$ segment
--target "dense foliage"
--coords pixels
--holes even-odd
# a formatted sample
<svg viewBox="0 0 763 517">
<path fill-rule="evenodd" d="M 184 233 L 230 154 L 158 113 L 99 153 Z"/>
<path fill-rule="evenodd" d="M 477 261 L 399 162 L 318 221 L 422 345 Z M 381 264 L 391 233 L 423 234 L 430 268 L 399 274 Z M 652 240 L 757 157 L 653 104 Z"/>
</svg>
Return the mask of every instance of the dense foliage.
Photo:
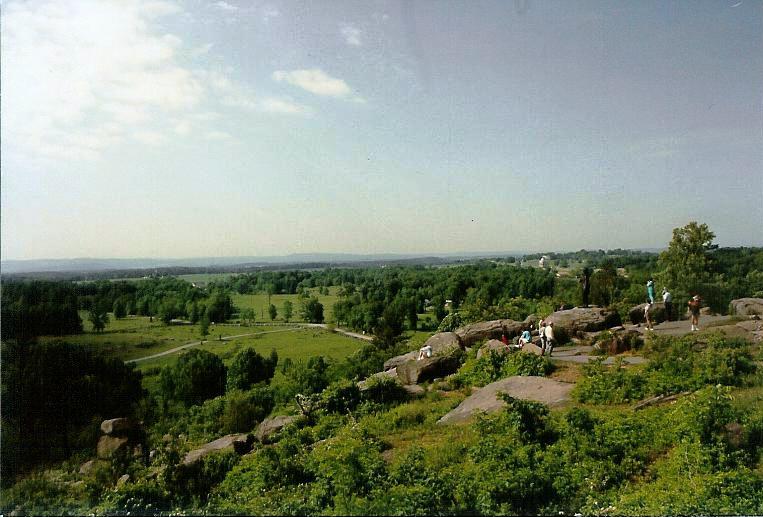
<svg viewBox="0 0 763 517">
<path fill-rule="evenodd" d="M 20 470 L 35 464 L 63 459 L 76 451 L 94 447 L 100 422 L 104 419 L 132 415 L 143 395 L 140 372 L 116 359 L 106 358 L 85 347 L 59 342 L 43 344 L 23 344 L 9 342 L 2 344 L 2 480 L 8 483 Z"/>
<path fill-rule="evenodd" d="M 164 368 L 160 376 L 161 393 L 166 401 L 178 401 L 188 406 L 201 403 L 205 400 L 223 394 L 226 387 L 226 368 L 219 356 L 205 350 L 193 349 L 181 356 L 173 366 Z"/>
</svg>

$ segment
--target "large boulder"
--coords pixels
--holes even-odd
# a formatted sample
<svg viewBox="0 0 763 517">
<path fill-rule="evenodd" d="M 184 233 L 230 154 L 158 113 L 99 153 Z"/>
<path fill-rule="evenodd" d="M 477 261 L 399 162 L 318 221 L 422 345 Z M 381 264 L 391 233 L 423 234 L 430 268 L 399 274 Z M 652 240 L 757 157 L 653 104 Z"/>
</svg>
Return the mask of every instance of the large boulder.
<svg viewBox="0 0 763 517">
<path fill-rule="evenodd" d="M 732 314 L 743 315 L 751 315 L 755 314 L 759 315 L 763 315 L 763 298 L 743 298 L 730 301 L 730 306 Z"/>
<path fill-rule="evenodd" d="M 591 332 L 604 330 L 621 324 L 620 318 L 617 312 L 611 311 L 598 307 L 586 307 L 588 308 L 574 307 L 576 308 L 555 312 L 546 318 L 545 323 L 553 323 L 555 330 L 559 330 L 568 334 L 569 336 L 578 335 L 584 332 Z"/>
<path fill-rule="evenodd" d="M 655 302 L 650 309 L 650 317 L 653 324 L 660 323 L 667 320 L 667 316 L 663 302 Z M 643 303 L 633 307 L 629 312 L 629 319 L 634 324 L 639 324 L 645 321 L 644 312 L 647 304 Z"/>
<path fill-rule="evenodd" d="M 478 350 L 476 357 L 478 359 L 492 351 L 500 353 L 508 353 L 509 349 L 502 341 L 495 339 L 490 340 Z"/>
<path fill-rule="evenodd" d="M 389 359 L 384 363 L 383 367 L 385 371 L 391 370 L 404 363 L 408 361 L 414 360 L 418 359 L 419 351 L 417 350 L 408 353 L 393 357 Z"/>
<path fill-rule="evenodd" d="M 130 418 L 114 418 L 102 422 L 100 428 L 103 433 L 107 435 L 125 436 L 141 432 L 142 428 L 139 422 Z"/>
<path fill-rule="evenodd" d="M 503 320 L 496 320 L 479 322 L 462 327 L 456 330 L 455 334 L 459 336 L 463 347 L 470 347 L 485 340 L 494 339 L 500 339 L 504 334 L 509 338 L 520 335 L 524 327 L 524 323 L 506 319 Z"/>
<path fill-rule="evenodd" d="M 99 438 L 97 445 L 97 457 L 100 459 L 109 459 L 118 452 L 124 450 L 128 450 L 131 446 L 131 441 L 129 437 L 123 437 L 104 435 Z"/>
<path fill-rule="evenodd" d="M 196 463 L 209 454 L 219 451 L 227 452 L 232 451 L 240 455 L 246 454 L 247 452 L 251 451 L 253 443 L 253 437 L 249 434 L 231 434 L 220 438 L 206 444 L 200 448 L 188 452 L 184 458 L 182 464 L 188 466 Z"/>
<path fill-rule="evenodd" d="M 445 355 L 433 355 L 432 357 L 419 360 L 408 361 L 396 367 L 397 376 L 400 382 L 404 385 L 415 384 L 429 380 L 444 377 L 457 371 L 460 365 L 460 354 L 456 353 L 452 353 Z"/>
<path fill-rule="evenodd" d="M 450 332 L 441 332 L 433 335 L 425 342 L 424 346 L 428 345 L 432 347 L 433 355 L 441 355 L 448 354 L 457 349 L 464 349 L 460 338 L 456 333 Z M 418 359 L 419 351 L 415 350 L 389 359 L 384 363 L 384 370 L 387 371 L 396 367 L 408 361 Z"/>
<path fill-rule="evenodd" d="M 561 382 L 543 377 L 527 376 L 514 376 L 497 381 L 477 390 L 454 409 L 441 418 L 437 423 L 444 424 L 450 424 L 468 421 L 478 411 L 488 413 L 498 411 L 507 405 L 499 396 L 498 393 L 506 393 L 516 398 L 541 402 L 553 407 L 564 403 L 570 399 L 570 393 L 575 384 Z"/>
<path fill-rule="evenodd" d="M 270 418 L 267 418 L 257 426 L 255 433 L 256 439 L 262 443 L 268 443 L 272 441 L 272 438 L 285 427 L 299 420 L 301 416 L 287 416 L 283 415 Z"/>
</svg>

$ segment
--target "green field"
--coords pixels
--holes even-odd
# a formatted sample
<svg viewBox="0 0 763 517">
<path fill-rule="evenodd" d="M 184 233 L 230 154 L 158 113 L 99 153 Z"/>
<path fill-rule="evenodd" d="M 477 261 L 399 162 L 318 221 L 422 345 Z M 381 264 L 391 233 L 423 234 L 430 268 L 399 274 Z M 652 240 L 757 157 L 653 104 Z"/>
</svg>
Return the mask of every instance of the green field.
<svg viewBox="0 0 763 517">
<path fill-rule="evenodd" d="M 268 295 L 263 293 L 261 294 L 233 294 L 231 297 L 234 305 L 239 312 L 248 309 L 254 309 L 257 322 L 271 322 L 267 311 L 268 307 Z M 291 301 L 293 305 L 293 315 L 290 321 L 302 321 L 299 312 L 299 296 L 296 294 L 275 294 L 271 296 L 271 303 L 276 306 L 278 313 L 275 322 L 283 322 L 283 303 L 287 300 Z M 309 290 L 311 296 L 317 296 L 319 301 L 324 307 L 324 317 L 326 322 L 332 321 L 333 315 L 333 306 L 339 299 L 337 292 L 338 288 L 332 287 L 329 289 L 330 295 L 324 295 L 318 294 L 318 289 L 313 289 Z"/>
</svg>

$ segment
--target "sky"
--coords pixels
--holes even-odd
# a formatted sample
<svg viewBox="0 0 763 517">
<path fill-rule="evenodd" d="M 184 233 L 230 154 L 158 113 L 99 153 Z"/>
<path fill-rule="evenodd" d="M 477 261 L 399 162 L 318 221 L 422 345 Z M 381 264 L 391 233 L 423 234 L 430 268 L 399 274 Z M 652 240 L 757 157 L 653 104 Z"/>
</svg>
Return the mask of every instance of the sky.
<svg viewBox="0 0 763 517">
<path fill-rule="evenodd" d="M 763 0 L 659 1 L 336 1 L 2 0 L 0 234 L 2 259 L 266 256 L 299 253 L 433 253 L 666 247 L 674 228 L 694 220 L 709 224 L 721 246 L 763 245 Z"/>
</svg>

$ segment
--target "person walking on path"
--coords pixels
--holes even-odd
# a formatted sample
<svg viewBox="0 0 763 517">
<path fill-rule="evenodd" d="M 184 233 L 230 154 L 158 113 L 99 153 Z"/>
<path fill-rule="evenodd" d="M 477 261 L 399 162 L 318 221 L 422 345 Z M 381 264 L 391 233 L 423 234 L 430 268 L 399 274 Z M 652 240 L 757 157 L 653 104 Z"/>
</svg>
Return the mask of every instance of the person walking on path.
<svg viewBox="0 0 763 517">
<path fill-rule="evenodd" d="M 667 321 L 672 321 L 672 296 L 665 286 L 662 292 L 662 296 L 664 304 L 665 310 L 665 316 Z"/>
<path fill-rule="evenodd" d="M 587 267 L 583 269 L 583 275 L 580 281 L 582 285 L 582 301 L 583 307 L 588 307 L 589 303 L 590 285 L 590 277 L 591 273 L 590 269 Z"/>
<path fill-rule="evenodd" d="M 701 299 L 699 295 L 694 295 L 692 299 L 689 300 L 688 305 L 690 311 L 691 317 L 691 331 L 698 331 L 699 329 L 698 325 L 700 313 L 701 305 Z"/>
<path fill-rule="evenodd" d="M 545 346 L 548 350 L 548 355 L 551 356 L 555 340 L 553 330 L 553 323 L 549 322 L 546 326 L 544 331 L 545 337 Z M 544 355 L 543 351 L 541 355 Z"/>
<path fill-rule="evenodd" d="M 648 302 L 647 303 L 644 312 L 645 326 L 646 330 L 654 330 L 653 327 L 650 316 L 650 309 L 652 308 L 652 304 Z"/>
<path fill-rule="evenodd" d="M 655 301 L 655 290 L 654 283 L 653 279 L 650 278 L 647 283 L 646 285 L 647 289 L 647 295 L 649 300 L 652 305 Z"/>
</svg>

